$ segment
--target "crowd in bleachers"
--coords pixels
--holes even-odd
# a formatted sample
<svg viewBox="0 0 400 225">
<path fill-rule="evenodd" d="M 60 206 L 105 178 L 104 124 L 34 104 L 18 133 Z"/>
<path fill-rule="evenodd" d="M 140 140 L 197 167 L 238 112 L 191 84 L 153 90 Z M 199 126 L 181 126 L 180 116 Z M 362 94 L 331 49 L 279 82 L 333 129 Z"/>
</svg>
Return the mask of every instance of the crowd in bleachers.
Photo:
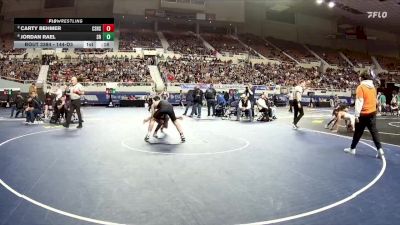
<svg viewBox="0 0 400 225">
<path fill-rule="evenodd" d="M 400 71 L 400 58 L 388 57 L 380 56 L 378 56 L 376 57 L 379 63 L 383 69 L 390 71 Z"/>
<path fill-rule="evenodd" d="M 26 49 L 14 49 L 14 45 L 13 42 L 14 38 L 12 34 L 8 34 L 6 35 L 2 35 L 1 40 L 1 48 L 0 53 L 7 55 L 17 55 L 22 54 L 26 52 Z"/>
<path fill-rule="evenodd" d="M 308 45 L 308 47 L 324 60 L 331 65 L 335 65 L 337 66 L 344 67 L 348 66 L 348 64 L 345 59 L 342 58 L 337 50 L 325 47 L 318 46 L 312 45 Z"/>
<path fill-rule="evenodd" d="M 170 51 L 174 51 L 175 53 L 184 54 L 206 55 L 212 55 L 213 53 L 212 51 L 206 48 L 202 41 L 193 34 L 189 33 L 177 33 L 165 32 L 163 33 L 169 44 L 169 46 L 168 50 Z"/>
<path fill-rule="evenodd" d="M 223 62 L 219 60 L 215 59 L 210 61 L 209 60 L 197 59 L 181 58 L 173 60 L 161 62 L 159 64 L 160 71 L 166 78 L 170 83 L 221 83 L 225 84 L 230 83 L 245 83 L 250 81 L 248 74 L 257 73 L 254 69 L 248 66 L 243 66 L 243 64 L 234 64 L 231 62 Z"/>
<path fill-rule="evenodd" d="M 0 75 L 3 77 L 14 80 L 19 81 L 26 81 L 37 80 L 39 74 L 41 62 L 38 58 L 32 59 L 12 59 L 12 60 L 5 58 L 1 58 L 0 61 Z"/>
<path fill-rule="evenodd" d="M 383 73 L 379 74 L 379 79 L 383 80 L 387 83 L 400 83 L 400 72 L 396 72 L 398 73 Z"/>
<path fill-rule="evenodd" d="M 308 69 L 300 67 L 293 63 L 271 64 L 258 64 L 244 63 L 234 64 L 231 62 L 222 62 L 218 60 L 213 60 L 209 61 L 200 59 L 194 59 L 182 58 L 169 61 L 160 62 L 159 66 L 161 74 L 171 83 L 206 83 L 229 84 L 239 84 L 250 83 L 258 85 L 273 85 L 292 86 L 299 83 L 300 80 L 304 79 L 308 81 L 310 87 L 318 88 L 341 89 L 352 88 L 358 84 L 358 75 L 352 68 L 345 68 L 338 70 L 328 70 L 324 73 L 320 72 L 315 68 Z"/>
<path fill-rule="evenodd" d="M 78 54 L 104 54 L 104 53 L 113 51 L 113 49 L 109 48 L 108 49 L 92 48 L 77 48 L 73 50 L 75 51 L 74 52 Z"/>
<path fill-rule="evenodd" d="M 73 76 L 77 76 L 83 82 L 124 82 L 128 83 L 137 82 L 151 82 L 152 80 L 145 60 L 141 59 L 117 58 L 109 58 L 107 57 L 103 59 L 90 58 L 90 59 L 85 58 L 77 62 L 61 61 L 53 62 L 49 69 L 48 77 L 48 81 L 55 82 L 63 82 L 69 80 Z"/>
<path fill-rule="evenodd" d="M 135 48 L 162 48 L 162 46 L 161 42 L 156 33 L 150 30 L 136 30 L 132 31 L 122 31 L 120 32 L 119 43 L 119 51 L 131 51 Z"/>
<path fill-rule="evenodd" d="M 315 61 L 319 60 L 312 54 L 303 46 L 301 44 L 290 41 L 268 37 L 267 36 L 267 40 L 277 47 L 297 60 L 302 63 L 307 63 Z"/>
<path fill-rule="evenodd" d="M 351 61 L 353 65 L 357 67 L 362 67 L 369 66 L 373 63 L 372 62 L 371 56 L 365 53 L 358 52 L 346 50 L 342 50 L 343 54 Z"/>
<path fill-rule="evenodd" d="M 202 34 L 202 37 L 220 53 L 222 53 L 226 52 L 232 54 L 236 54 L 247 53 L 253 56 L 257 56 L 257 53 L 243 45 L 237 40 L 228 35 L 214 34 Z"/>
<path fill-rule="evenodd" d="M 250 47 L 254 49 L 259 53 L 265 57 L 269 59 L 277 60 L 282 61 L 289 61 L 290 59 L 277 49 L 266 42 L 266 41 L 259 37 L 255 35 L 251 34 L 242 34 L 240 35 L 239 36 L 240 40 L 242 41 Z"/>
<path fill-rule="evenodd" d="M 321 72 L 316 68 L 307 69 L 300 67 L 282 52 L 283 51 L 304 63 L 317 61 L 316 57 L 303 45 L 289 41 L 272 38 L 264 39 L 252 34 L 240 34 L 238 40 L 228 35 L 214 34 L 202 34 L 202 37 L 220 53 L 228 52 L 232 54 L 239 54 L 246 53 L 257 56 L 257 52 L 269 59 L 279 60 L 283 64 L 252 64 L 245 60 L 235 64 L 230 61 L 224 62 L 214 58 L 214 52 L 208 49 L 194 33 L 170 32 L 163 32 L 170 46 L 168 50 L 185 55 L 181 59 L 171 58 L 160 58 L 159 68 L 166 81 L 170 83 L 201 83 L 236 84 L 251 83 L 257 85 L 276 85 L 291 86 L 304 79 L 308 81 L 310 87 L 319 88 L 341 89 L 354 88 L 359 83 L 357 74 L 340 55 L 338 51 L 330 48 L 308 45 L 308 47 L 330 64 L 339 66 L 339 70 L 329 69 L 325 72 Z M 55 57 L 43 57 L 42 62 L 38 59 L 8 59 L 8 57 L 1 58 L 1 76 L 20 81 L 37 79 L 41 63 L 50 65 L 48 81 L 53 82 L 63 82 L 76 75 L 84 82 L 122 82 L 126 83 L 139 82 L 152 82 L 147 61 L 142 59 L 105 57 L 104 59 L 85 57 L 89 53 L 104 53 L 112 49 L 75 49 L 75 52 L 81 54 L 78 60 L 60 60 Z M 129 51 L 135 48 L 161 48 L 161 42 L 156 33 L 151 30 L 120 31 L 119 46 L 119 51 Z M 373 64 L 370 55 L 346 50 L 342 51 L 355 66 L 365 66 Z M 383 68 L 392 71 L 400 71 L 400 59 L 378 56 L 377 59 Z M 399 75 L 385 74 L 379 76 L 387 82 L 400 82 Z M 9 38 L 3 38 L 3 51 L 11 46 L 4 44 Z M 207 57 L 192 57 L 197 55 Z"/>
</svg>

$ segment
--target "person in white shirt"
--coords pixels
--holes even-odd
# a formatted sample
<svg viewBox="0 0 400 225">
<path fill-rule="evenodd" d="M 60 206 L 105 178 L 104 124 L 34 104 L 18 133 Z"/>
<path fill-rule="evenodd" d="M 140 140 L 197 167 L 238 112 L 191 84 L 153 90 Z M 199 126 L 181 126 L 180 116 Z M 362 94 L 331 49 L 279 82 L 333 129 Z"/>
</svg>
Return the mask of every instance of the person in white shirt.
<svg viewBox="0 0 400 225">
<path fill-rule="evenodd" d="M 270 107 L 268 107 L 268 94 L 264 93 L 263 93 L 257 101 L 257 105 L 259 109 L 259 113 L 260 111 L 262 114 L 262 115 L 259 119 L 259 121 L 267 121 L 267 122 L 271 120 L 270 116 L 272 113 Z"/>
<path fill-rule="evenodd" d="M 56 101 L 60 99 L 63 95 L 63 92 L 60 86 L 61 85 L 57 85 L 56 90 L 57 91 L 53 92 L 56 96 Z"/>
<path fill-rule="evenodd" d="M 83 86 L 79 83 L 78 82 L 76 77 L 71 77 L 71 82 L 72 86 L 69 87 L 67 92 L 70 96 L 71 101 L 70 105 L 70 109 L 67 116 L 66 123 L 62 125 L 67 128 L 69 128 L 69 126 L 73 112 L 76 110 L 78 116 L 79 122 L 79 126 L 78 124 L 77 128 L 82 128 L 82 117 L 80 108 L 81 104 L 81 96 L 84 95 L 84 91 Z"/>
<path fill-rule="evenodd" d="M 288 96 L 289 104 L 289 112 L 292 113 L 293 111 L 293 103 L 294 95 L 293 97 L 294 93 L 293 92 L 289 92 Z"/>
<path fill-rule="evenodd" d="M 304 112 L 303 107 L 301 104 L 302 96 L 306 83 L 304 80 L 302 80 L 299 85 L 294 88 L 294 101 L 293 99 L 294 114 L 293 127 L 294 129 L 298 129 L 299 128 L 297 124 L 304 115 Z"/>
<path fill-rule="evenodd" d="M 247 96 L 243 94 L 241 97 L 241 100 L 239 102 L 237 112 L 237 121 L 239 121 L 240 120 L 241 112 L 247 112 L 250 118 L 250 121 L 253 121 L 253 117 L 251 107 L 251 103 Z"/>
</svg>

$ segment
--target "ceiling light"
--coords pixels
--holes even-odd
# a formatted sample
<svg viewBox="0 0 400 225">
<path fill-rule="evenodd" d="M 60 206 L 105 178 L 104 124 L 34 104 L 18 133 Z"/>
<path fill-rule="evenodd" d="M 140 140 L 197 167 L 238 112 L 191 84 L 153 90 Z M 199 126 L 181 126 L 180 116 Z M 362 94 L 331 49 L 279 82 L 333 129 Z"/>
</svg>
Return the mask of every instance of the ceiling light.
<svg viewBox="0 0 400 225">
<path fill-rule="evenodd" d="M 316 0 L 316 2 L 319 6 L 320 5 L 325 1 L 323 0 Z"/>
<path fill-rule="evenodd" d="M 335 7 L 335 2 L 331 1 L 328 3 L 328 7 L 331 8 Z"/>
</svg>

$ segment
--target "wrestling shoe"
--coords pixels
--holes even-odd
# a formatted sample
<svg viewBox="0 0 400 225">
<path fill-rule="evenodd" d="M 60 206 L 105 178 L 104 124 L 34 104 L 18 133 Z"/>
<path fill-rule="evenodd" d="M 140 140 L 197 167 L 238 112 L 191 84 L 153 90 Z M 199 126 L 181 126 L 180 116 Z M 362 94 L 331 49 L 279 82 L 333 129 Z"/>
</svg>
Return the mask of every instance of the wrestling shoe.
<svg viewBox="0 0 400 225">
<path fill-rule="evenodd" d="M 329 126 L 327 125 L 325 125 L 325 129 L 329 129 Z"/>
<path fill-rule="evenodd" d="M 183 134 L 179 135 L 181 136 L 181 143 L 184 143 L 186 140 Z"/>
<path fill-rule="evenodd" d="M 149 141 L 150 136 L 148 135 L 146 135 L 144 139 L 146 142 L 150 142 Z"/>
<path fill-rule="evenodd" d="M 153 136 L 154 138 L 158 138 L 158 137 L 157 133 L 154 133 Z"/>
<path fill-rule="evenodd" d="M 376 158 L 381 159 L 384 154 L 384 152 L 382 148 L 381 148 L 377 151 Z"/>
<path fill-rule="evenodd" d="M 345 147 L 344 152 L 354 155 L 356 154 L 356 149 L 346 148 Z"/>
<path fill-rule="evenodd" d="M 292 125 L 293 129 L 297 130 L 298 129 L 300 128 L 295 124 L 293 123 Z"/>
</svg>

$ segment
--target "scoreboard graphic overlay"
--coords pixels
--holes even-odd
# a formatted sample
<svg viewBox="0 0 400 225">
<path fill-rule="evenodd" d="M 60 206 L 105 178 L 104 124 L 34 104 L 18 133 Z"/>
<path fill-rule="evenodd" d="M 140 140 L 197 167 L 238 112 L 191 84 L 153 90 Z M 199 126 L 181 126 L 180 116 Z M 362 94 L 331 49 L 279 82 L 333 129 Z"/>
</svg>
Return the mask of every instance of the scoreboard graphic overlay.
<svg viewBox="0 0 400 225">
<path fill-rule="evenodd" d="M 14 18 L 14 48 L 114 48 L 114 18 L 64 18 L 60 19 L 54 18 Z"/>
</svg>

